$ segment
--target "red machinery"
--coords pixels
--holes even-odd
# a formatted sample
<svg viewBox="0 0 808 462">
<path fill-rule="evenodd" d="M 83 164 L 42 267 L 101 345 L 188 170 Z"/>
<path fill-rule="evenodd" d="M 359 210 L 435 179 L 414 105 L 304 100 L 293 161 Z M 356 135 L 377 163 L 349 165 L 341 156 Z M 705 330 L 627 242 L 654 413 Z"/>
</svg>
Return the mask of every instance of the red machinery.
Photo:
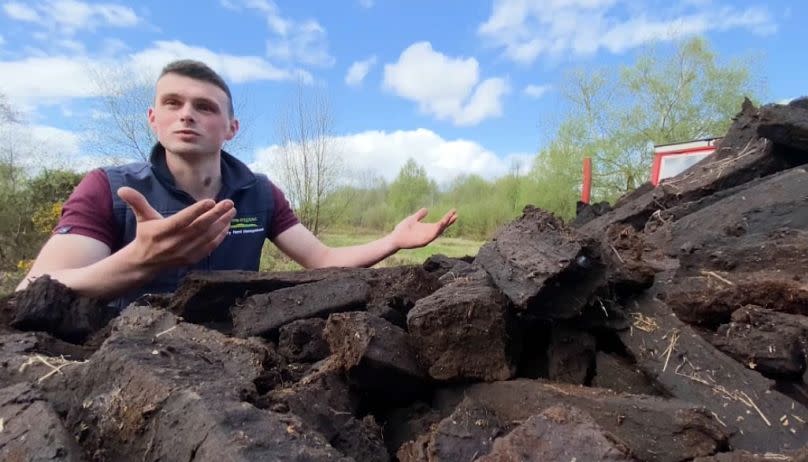
<svg viewBox="0 0 808 462">
<path fill-rule="evenodd" d="M 654 146 L 654 158 L 650 180 L 654 186 L 657 186 L 661 180 L 673 177 L 677 175 L 706 157 L 715 151 L 720 138 L 712 138 L 708 139 Z"/>
<path fill-rule="evenodd" d="M 661 145 L 655 145 L 654 150 L 654 157 L 649 181 L 656 187 L 662 179 L 674 177 L 714 152 L 721 138 L 710 138 L 706 139 Z M 583 180 L 581 201 L 588 204 L 590 200 L 592 174 L 592 166 L 591 159 L 587 157 L 584 161 L 583 168 Z"/>
</svg>

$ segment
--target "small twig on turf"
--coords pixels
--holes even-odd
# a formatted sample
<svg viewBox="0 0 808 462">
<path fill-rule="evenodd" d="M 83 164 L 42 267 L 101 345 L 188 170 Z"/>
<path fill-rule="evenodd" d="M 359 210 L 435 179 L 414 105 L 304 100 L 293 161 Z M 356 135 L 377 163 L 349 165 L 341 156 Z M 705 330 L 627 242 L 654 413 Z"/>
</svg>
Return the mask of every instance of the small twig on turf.
<svg viewBox="0 0 808 462">
<path fill-rule="evenodd" d="M 614 252 L 621 263 L 625 264 L 625 262 L 624 260 L 614 246 L 615 245 L 610 245 L 611 248 Z"/>
<path fill-rule="evenodd" d="M 706 271 L 702 270 L 701 273 L 702 275 L 709 276 L 713 277 L 726 284 L 732 286 L 736 284 L 731 281 L 727 279 L 712 271 Z"/>
<path fill-rule="evenodd" d="M 27 367 L 37 363 L 38 362 L 43 364 L 49 367 L 52 370 L 38 379 L 37 382 L 40 383 L 56 373 L 62 373 L 61 369 L 68 365 L 82 363 L 85 361 L 72 361 L 64 359 L 64 357 L 56 358 L 51 358 L 51 361 L 58 361 L 62 363 L 56 366 L 38 354 L 31 357 L 24 363 L 20 366 L 19 371 L 20 372 L 24 371 Z"/>
<path fill-rule="evenodd" d="M 727 427 L 727 426 L 719 417 L 715 412 L 711 411 L 711 413 L 715 418 L 722 426 Z"/>
<path fill-rule="evenodd" d="M 174 326 L 159 333 L 155 335 L 155 338 L 159 338 L 159 337 L 172 331 L 176 329 L 178 325 L 174 325 Z"/>
<path fill-rule="evenodd" d="M 654 319 L 647 316 L 641 313 L 635 313 L 631 313 L 631 315 L 634 320 L 632 326 L 647 333 L 654 332 L 658 327 L 658 325 Z"/>
<path fill-rule="evenodd" d="M 770 422 L 762 412 L 756 404 L 745 392 L 741 391 L 739 392 L 745 399 L 744 404 L 747 404 L 747 406 L 751 407 L 758 412 L 758 413 L 767 425 L 767 426 L 771 426 Z"/>
<path fill-rule="evenodd" d="M 671 355 L 675 347 L 675 345 L 679 337 L 679 333 L 678 329 L 673 329 L 671 333 L 671 339 L 668 347 L 662 354 L 666 355 L 665 363 L 664 363 L 662 371 L 663 373 L 666 371 L 669 361 Z"/>
</svg>

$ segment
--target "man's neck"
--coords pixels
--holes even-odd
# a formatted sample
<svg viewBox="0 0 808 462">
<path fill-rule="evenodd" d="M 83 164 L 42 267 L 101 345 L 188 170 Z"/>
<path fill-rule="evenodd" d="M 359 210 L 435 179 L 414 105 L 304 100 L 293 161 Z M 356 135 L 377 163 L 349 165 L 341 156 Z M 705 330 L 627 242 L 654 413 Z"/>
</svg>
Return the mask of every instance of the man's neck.
<svg viewBox="0 0 808 462">
<path fill-rule="evenodd" d="M 215 199 L 221 188 L 221 152 L 215 155 L 193 156 L 176 154 L 166 151 L 166 164 L 174 179 L 176 187 L 186 192 L 196 200 Z"/>
</svg>

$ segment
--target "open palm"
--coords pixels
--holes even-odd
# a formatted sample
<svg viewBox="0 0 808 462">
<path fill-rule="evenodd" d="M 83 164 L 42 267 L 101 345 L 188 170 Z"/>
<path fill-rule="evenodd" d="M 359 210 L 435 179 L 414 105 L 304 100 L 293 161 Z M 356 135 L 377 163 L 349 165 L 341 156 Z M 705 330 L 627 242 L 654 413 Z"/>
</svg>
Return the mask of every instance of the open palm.
<svg viewBox="0 0 808 462">
<path fill-rule="evenodd" d="M 438 237 L 450 226 L 457 220 L 457 214 L 455 209 L 450 210 L 437 223 L 426 223 L 420 222 L 427 216 L 428 212 L 427 208 L 423 208 L 401 221 L 395 228 L 392 233 L 393 240 L 398 248 L 403 249 L 422 247 L 428 244 Z"/>
</svg>

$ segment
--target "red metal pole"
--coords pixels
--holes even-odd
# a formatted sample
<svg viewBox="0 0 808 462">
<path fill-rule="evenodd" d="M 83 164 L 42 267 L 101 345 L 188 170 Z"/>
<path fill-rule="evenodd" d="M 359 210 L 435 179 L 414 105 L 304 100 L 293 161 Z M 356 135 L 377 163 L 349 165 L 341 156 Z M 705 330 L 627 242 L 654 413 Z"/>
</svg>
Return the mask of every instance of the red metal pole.
<svg viewBox="0 0 808 462">
<path fill-rule="evenodd" d="M 590 199 L 592 178 L 592 163 L 590 157 L 585 157 L 583 161 L 583 181 L 581 199 L 582 202 L 588 204 L 590 203 Z"/>
</svg>

